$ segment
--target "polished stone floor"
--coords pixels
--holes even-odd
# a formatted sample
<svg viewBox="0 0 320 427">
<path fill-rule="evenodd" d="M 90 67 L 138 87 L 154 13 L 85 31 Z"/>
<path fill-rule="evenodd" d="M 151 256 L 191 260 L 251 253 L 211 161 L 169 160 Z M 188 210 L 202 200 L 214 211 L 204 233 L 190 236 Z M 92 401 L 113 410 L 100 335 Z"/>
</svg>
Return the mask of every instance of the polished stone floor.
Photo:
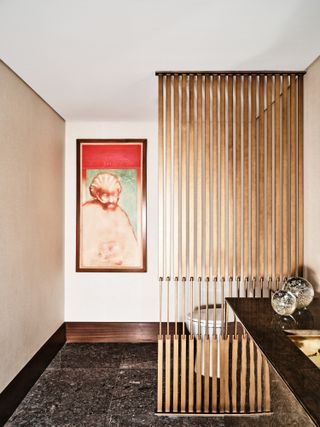
<svg viewBox="0 0 320 427">
<path fill-rule="evenodd" d="M 7 423 L 5 427 L 16 427 L 25 426 L 32 427 L 61 426 L 76 427 L 117 426 L 121 427 L 132 426 L 215 426 L 219 427 L 248 426 L 290 426 L 305 427 L 313 425 L 300 406 L 274 372 L 271 376 L 271 391 L 273 414 L 269 416 L 215 417 L 211 418 L 187 417 L 158 417 L 154 415 L 156 392 L 156 345 L 152 344 L 67 344 L 61 350 L 25 398 Z"/>
</svg>

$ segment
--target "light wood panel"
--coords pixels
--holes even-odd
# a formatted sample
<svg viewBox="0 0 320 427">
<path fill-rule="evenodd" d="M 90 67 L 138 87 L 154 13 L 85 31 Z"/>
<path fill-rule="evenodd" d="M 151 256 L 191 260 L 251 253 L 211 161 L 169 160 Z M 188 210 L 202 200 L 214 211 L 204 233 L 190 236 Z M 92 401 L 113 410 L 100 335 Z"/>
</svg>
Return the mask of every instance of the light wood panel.
<svg viewBox="0 0 320 427">
<path fill-rule="evenodd" d="M 195 160 L 195 152 L 196 148 L 195 141 L 195 134 L 194 130 L 195 124 L 194 118 L 195 114 L 195 86 L 194 77 L 192 74 L 189 79 L 189 200 L 189 246 L 189 275 L 192 280 L 195 276 L 195 253 L 196 245 L 195 222 L 195 207 L 196 197 L 195 193 L 196 189 L 195 182 L 195 167 L 196 169 Z"/>
<path fill-rule="evenodd" d="M 162 335 L 158 337 L 158 362 L 157 371 L 158 375 L 157 382 L 157 410 L 158 412 L 162 412 L 163 408 L 163 339 Z"/>
<path fill-rule="evenodd" d="M 235 413 L 237 412 L 237 401 L 238 403 L 237 394 L 237 390 L 238 386 L 237 377 L 238 357 L 238 347 L 239 343 L 238 338 L 237 336 L 234 336 L 232 340 L 232 379 L 231 383 L 232 389 L 232 412 Z"/>
<path fill-rule="evenodd" d="M 189 374 L 188 379 L 189 377 L 188 384 L 188 412 L 192 413 L 194 410 L 194 352 L 195 348 L 194 344 L 195 340 L 192 334 L 190 337 L 189 335 L 189 367 L 188 372 Z"/>
<path fill-rule="evenodd" d="M 282 254 L 280 250 L 281 244 L 281 240 L 277 236 L 282 236 L 281 209 L 281 175 L 280 152 L 281 147 L 280 132 L 280 76 L 276 74 L 275 79 L 275 240 L 274 238 L 275 243 L 274 247 L 275 255 L 275 277 L 277 278 L 282 276 L 281 266 Z"/>
<path fill-rule="evenodd" d="M 209 412 L 210 392 L 210 339 L 208 335 L 204 340 L 204 412 L 207 413 Z"/>
<path fill-rule="evenodd" d="M 163 93 L 163 75 L 159 76 L 158 89 L 158 181 L 159 203 L 159 218 L 158 233 L 159 251 L 158 266 L 159 276 L 162 277 L 164 276 L 164 238 L 163 240 L 164 232 L 164 177 L 163 171 L 164 165 L 164 145 L 163 147 L 164 139 L 164 128 Z"/>
<path fill-rule="evenodd" d="M 166 195 L 163 200 L 165 204 L 165 271 L 165 275 L 170 278 L 171 274 L 171 76 L 166 76 L 166 143 L 165 151 L 166 155 L 166 168 L 165 181 Z"/>
<path fill-rule="evenodd" d="M 257 205 L 258 199 L 257 164 L 257 109 L 256 104 L 258 80 L 256 75 L 252 75 L 251 82 L 251 274 L 254 279 L 257 275 L 257 267 L 258 263 L 257 254 L 258 254 L 257 247 L 257 234 L 258 214 Z"/>
<path fill-rule="evenodd" d="M 188 210 L 187 201 L 187 191 L 190 195 L 190 186 L 187 178 L 187 79 L 186 74 L 182 75 L 181 90 L 181 261 L 181 275 L 183 278 L 187 278 L 187 262 L 188 258 L 187 233 L 187 214 Z"/>
<path fill-rule="evenodd" d="M 210 135 L 210 112 L 211 108 L 210 101 L 210 76 L 206 74 L 205 79 L 205 218 L 204 222 L 205 226 L 204 234 L 205 238 L 205 271 L 204 273 L 206 277 L 209 277 L 211 273 L 211 207 L 211 178 L 211 164 Z"/>
<path fill-rule="evenodd" d="M 220 207 L 219 205 L 220 216 L 219 220 L 220 224 L 220 240 L 219 244 L 220 260 L 220 269 L 219 273 L 223 278 L 225 276 L 226 254 L 226 152 L 225 129 L 225 75 L 220 75 L 220 85 L 219 89 L 220 99 L 220 115 L 219 119 L 220 123 Z"/>
<path fill-rule="evenodd" d="M 196 341 L 196 354 L 197 358 L 196 365 L 197 372 L 196 373 L 196 411 L 197 413 L 202 412 L 202 399 L 203 395 L 202 390 L 202 341 L 201 336 L 197 336 Z"/>
<path fill-rule="evenodd" d="M 255 349 L 254 344 L 251 338 L 250 337 L 249 344 L 249 353 L 250 357 L 249 368 L 249 412 L 255 412 L 256 387 L 255 368 Z"/>
<path fill-rule="evenodd" d="M 245 411 L 246 398 L 247 382 L 247 335 L 243 335 L 241 341 L 241 364 L 240 385 L 240 413 L 244 413 Z"/>
<path fill-rule="evenodd" d="M 181 383 L 180 404 L 180 411 L 182 412 L 186 412 L 187 390 L 187 376 L 186 378 L 187 372 L 187 339 L 186 335 L 182 335 L 181 340 Z"/>
<path fill-rule="evenodd" d="M 267 79 L 267 145 L 267 225 L 267 262 L 268 276 L 272 276 L 272 272 L 273 262 L 272 254 L 274 249 L 274 240 L 272 234 L 272 214 L 273 206 L 272 201 L 273 191 L 273 179 L 272 181 L 273 173 L 272 155 L 273 135 L 273 116 L 272 112 L 273 92 L 273 76 L 268 74 Z"/>
<path fill-rule="evenodd" d="M 288 135 L 288 128 L 289 124 L 288 117 L 288 87 L 289 83 L 287 73 L 283 77 L 282 100 L 282 149 L 283 155 L 282 160 L 283 182 L 282 187 L 283 201 L 282 220 L 284 236 L 288 238 L 281 239 L 283 256 L 282 267 L 283 275 L 288 277 L 290 269 L 289 263 L 290 257 L 290 240 L 289 238 L 290 234 L 289 223 L 290 225 L 289 216 L 290 211 L 289 208 L 289 202 L 290 198 L 289 191 L 289 158 Z"/>
<path fill-rule="evenodd" d="M 303 275 L 303 252 L 304 242 L 303 233 L 304 215 L 304 211 L 303 170 L 303 121 L 304 123 L 303 114 L 303 76 L 299 75 L 298 78 L 298 267 L 297 265 L 299 277 Z"/>
<path fill-rule="evenodd" d="M 170 335 L 166 335 L 165 342 L 165 412 L 170 412 L 171 408 L 171 337 Z"/>
<path fill-rule="evenodd" d="M 249 138 L 249 85 L 248 76 L 244 76 L 243 91 L 243 277 L 245 278 L 249 276 L 249 211 L 250 207 L 249 202 Z"/>
<path fill-rule="evenodd" d="M 290 222 L 291 226 L 290 233 L 290 275 L 295 275 L 297 268 L 297 261 L 296 240 L 297 236 L 296 213 L 296 202 L 297 198 L 296 189 L 296 175 L 297 171 L 296 146 L 297 141 L 296 140 L 296 79 L 294 74 L 291 74 L 290 77 Z"/>
<path fill-rule="evenodd" d="M 202 276 L 203 256 L 203 232 L 205 225 L 203 219 L 203 154 L 202 127 L 203 123 L 202 112 L 202 88 L 203 90 L 202 82 L 203 78 L 202 75 L 198 75 L 197 78 L 197 207 L 196 211 L 197 215 L 197 271 L 198 277 Z"/>
<path fill-rule="evenodd" d="M 179 254 L 179 172 L 180 168 L 179 153 L 179 76 L 175 74 L 174 79 L 174 138 L 173 143 L 174 147 L 173 158 L 173 222 L 173 272 L 174 278 L 179 277 L 179 263 L 180 259 Z"/>
<path fill-rule="evenodd" d="M 211 398 L 211 405 L 212 411 L 213 413 L 217 412 L 217 406 L 218 408 L 217 401 L 218 397 L 217 376 L 217 361 L 218 343 L 217 338 L 215 335 L 212 339 L 212 377 Z"/>
<path fill-rule="evenodd" d="M 263 278 L 265 271 L 265 214 L 266 216 L 265 207 L 265 117 L 264 113 L 265 107 L 265 76 L 260 74 L 259 79 L 259 246 L 258 244 L 259 252 L 259 276 Z"/>
<path fill-rule="evenodd" d="M 233 184 L 234 168 L 233 155 L 234 151 L 233 144 L 234 139 L 233 136 L 233 76 L 229 74 L 228 79 L 228 89 L 227 93 L 228 113 L 228 168 L 227 172 L 228 180 L 228 204 L 227 202 L 228 219 L 228 275 L 232 277 L 234 272 L 233 269 L 233 246 L 235 241 L 234 230 L 234 201 Z M 232 285 L 230 282 L 229 284 L 230 288 Z"/>
<path fill-rule="evenodd" d="M 239 278 L 241 275 L 241 221 L 242 217 L 241 206 L 241 151 L 242 146 L 241 133 L 242 123 L 241 112 L 242 108 L 241 104 L 242 86 L 242 78 L 239 74 L 236 77 L 236 118 L 235 116 L 236 136 L 235 146 L 236 154 L 236 168 L 235 209 L 236 232 L 235 239 L 236 244 L 235 251 L 235 258 L 236 256 L 235 265 L 236 270 L 235 273 L 235 277 Z"/>
<path fill-rule="evenodd" d="M 218 263 L 219 259 L 219 219 L 218 215 L 219 211 L 219 201 L 218 197 L 219 193 L 219 168 L 218 135 L 218 78 L 215 74 L 213 77 L 212 90 L 212 115 L 213 137 L 213 243 L 213 249 L 212 247 L 213 255 L 213 268 L 212 272 L 214 277 L 218 277 L 219 271 L 219 267 Z"/>
<path fill-rule="evenodd" d="M 177 412 L 178 411 L 179 391 L 179 336 L 175 334 L 173 341 L 173 412 Z"/>
</svg>

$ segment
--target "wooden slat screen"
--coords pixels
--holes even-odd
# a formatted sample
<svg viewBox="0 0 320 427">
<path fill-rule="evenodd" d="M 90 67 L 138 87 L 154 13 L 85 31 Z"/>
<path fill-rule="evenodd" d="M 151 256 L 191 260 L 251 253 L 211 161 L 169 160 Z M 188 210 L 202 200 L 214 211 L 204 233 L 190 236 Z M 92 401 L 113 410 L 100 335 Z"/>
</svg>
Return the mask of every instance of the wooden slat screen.
<svg viewBox="0 0 320 427">
<path fill-rule="evenodd" d="M 214 413 L 270 411 L 270 390 L 268 364 L 229 311 L 224 301 L 226 296 L 270 297 L 270 291 L 280 287 L 287 277 L 302 273 L 303 257 L 303 73 L 285 72 L 158 72 L 159 168 L 159 300 L 160 314 L 158 352 L 158 412 Z M 187 322 L 187 312 L 191 326 L 197 320 L 197 330 L 187 335 L 184 326 L 182 335 L 178 335 L 178 322 Z M 173 319 L 175 323 L 174 338 L 169 334 L 169 323 Z M 209 338 L 209 324 L 214 326 L 214 336 Z M 201 337 L 200 323 L 205 329 L 205 336 Z M 163 320 L 167 323 L 167 329 L 162 326 Z"/>
</svg>

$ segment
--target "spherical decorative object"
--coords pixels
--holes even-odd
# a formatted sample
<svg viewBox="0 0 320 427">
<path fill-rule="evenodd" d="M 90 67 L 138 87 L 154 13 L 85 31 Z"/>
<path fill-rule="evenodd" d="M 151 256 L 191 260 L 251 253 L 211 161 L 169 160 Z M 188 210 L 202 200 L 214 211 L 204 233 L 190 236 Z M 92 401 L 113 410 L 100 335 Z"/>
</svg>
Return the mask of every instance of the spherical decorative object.
<svg viewBox="0 0 320 427">
<path fill-rule="evenodd" d="M 303 278 L 299 277 L 290 277 L 286 282 L 284 286 L 284 290 L 288 291 L 295 295 L 297 302 L 297 309 L 302 309 L 307 307 L 312 301 L 314 297 L 314 290 L 310 282 Z"/>
<path fill-rule="evenodd" d="M 272 295 L 271 302 L 272 307 L 277 314 L 284 316 L 286 316 L 290 315 L 294 312 L 297 307 L 297 301 L 295 295 L 288 291 L 284 290 L 280 290 L 278 291 L 277 291 Z"/>
</svg>

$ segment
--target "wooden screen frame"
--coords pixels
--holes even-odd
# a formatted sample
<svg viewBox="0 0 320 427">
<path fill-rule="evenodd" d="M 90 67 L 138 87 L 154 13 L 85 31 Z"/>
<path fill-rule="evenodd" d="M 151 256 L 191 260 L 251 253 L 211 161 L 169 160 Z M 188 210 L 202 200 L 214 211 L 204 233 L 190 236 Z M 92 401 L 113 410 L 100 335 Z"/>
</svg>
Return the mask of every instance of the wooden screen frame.
<svg viewBox="0 0 320 427">
<path fill-rule="evenodd" d="M 147 272 L 147 200 L 146 196 L 147 186 L 147 139 L 101 139 L 97 138 L 95 139 L 76 139 L 77 147 L 76 190 L 77 194 L 76 201 L 76 272 Z M 142 266 L 137 268 L 133 267 L 115 268 L 96 268 L 80 267 L 80 210 L 81 194 L 80 187 L 81 183 L 80 177 L 81 169 L 80 171 L 81 157 L 81 147 L 83 143 L 88 144 L 100 143 L 129 144 L 139 143 L 142 147 L 142 161 L 141 165 L 142 169 L 141 178 L 142 178 L 141 189 L 141 230 L 142 252 Z"/>
</svg>

